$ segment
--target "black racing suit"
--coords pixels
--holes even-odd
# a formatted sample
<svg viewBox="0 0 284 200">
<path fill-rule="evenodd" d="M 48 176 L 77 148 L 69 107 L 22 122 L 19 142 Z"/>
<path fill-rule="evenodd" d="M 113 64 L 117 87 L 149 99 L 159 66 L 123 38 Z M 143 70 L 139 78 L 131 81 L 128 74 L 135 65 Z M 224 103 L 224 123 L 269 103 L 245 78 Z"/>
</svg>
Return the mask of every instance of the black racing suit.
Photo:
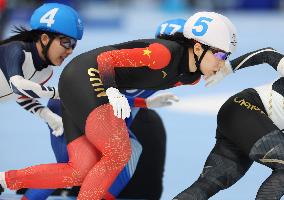
<svg viewBox="0 0 284 200">
<path fill-rule="evenodd" d="M 158 39 L 152 39 L 150 40 L 137 40 L 115 45 L 98 48 L 82 54 L 73 59 L 65 68 L 60 78 L 59 87 L 60 96 L 64 107 L 70 117 L 65 117 L 64 122 L 67 140 L 69 142 L 75 139 L 84 133 L 86 119 L 91 111 L 103 104 L 107 104 L 108 100 L 104 90 L 110 87 L 115 87 L 121 89 L 143 89 L 160 90 L 169 88 L 184 84 L 193 84 L 200 79 L 200 73 L 190 73 L 188 67 L 188 50 L 176 42 Z M 67 122 L 68 119 L 72 119 L 72 122 Z"/>
<path fill-rule="evenodd" d="M 269 167 L 273 170 L 272 174 L 264 181 L 257 194 L 256 200 L 279 200 L 284 193 L 284 136 L 280 129 L 283 126 L 277 121 L 284 123 L 282 115 L 278 116 L 282 119 L 273 118 L 270 113 L 277 115 L 280 110 L 284 115 L 284 110 L 272 109 L 283 101 L 284 91 L 284 78 L 280 78 L 268 87 L 250 88 L 236 94 L 231 97 L 223 104 L 218 113 L 217 119 L 216 142 L 205 163 L 204 168 L 199 178 L 188 188 L 174 198 L 180 200 L 204 200 L 209 198 L 221 190 L 229 187 L 238 181 L 248 170 L 254 161 L 258 162 Z M 270 48 L 267 48 L 246 54 L 230 62 L 234 70 L 262 63 L 268 63 L 276 70 L 281 71 L 283 55 Z"/>
</svg>

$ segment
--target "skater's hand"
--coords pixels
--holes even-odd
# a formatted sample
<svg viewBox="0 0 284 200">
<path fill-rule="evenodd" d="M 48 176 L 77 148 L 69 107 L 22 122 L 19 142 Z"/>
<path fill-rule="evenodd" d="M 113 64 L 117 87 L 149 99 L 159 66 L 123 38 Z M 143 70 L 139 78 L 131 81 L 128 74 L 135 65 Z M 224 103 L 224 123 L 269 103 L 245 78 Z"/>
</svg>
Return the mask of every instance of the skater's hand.
<svg viewBox="0 0 284 200">
<path fill-rule="evenodd" d="M 153 108 L 169 106 L 173 104 L 173 102 L 178 102 L 179 100 L 179 98 L 175 95 L 171 93 L 161 93 L 163 94 L 159 94 L 152 97 L 148 97 L 146 100 L 146 104 L 148 108 Z"/>
<path fill-rule="evenodd" d="M 222 80 L 228 75 L 232 73 L 233 73 L 233 71 L 231 65 L 229 61 L 226 61 L 224 66 L 221 67 L 220 70 L 215 73 L 215 74 L 208 77 L 205 76 L 204 78 L 206 82 L 205 86 L 208 87 L 212 86 L 218 83 Z"/>
<path fill-rule="evenodd" d="M 131 110 L 127 99 L 124 95 L 120 93 L 118 89 L 111 87 L 106 90 L 106 93 L 109 100 L 109 102 L 112 106 L 113 107 L 114 115 L 119 118 L 124 119 L 130 117 L 130 114 Z"/>
<path fill-rule="evenodd" d="M 42 108 L 39 112 L 39 116 L 49 125 L 49 127 L 54 131 L 51 133 L 57 137 L 62 135 L 64 131 L 63 127 L 62 118 L 56 114 L 52 112 L 49 108 L 45 107 L 46 108 Z"/>
</svg>

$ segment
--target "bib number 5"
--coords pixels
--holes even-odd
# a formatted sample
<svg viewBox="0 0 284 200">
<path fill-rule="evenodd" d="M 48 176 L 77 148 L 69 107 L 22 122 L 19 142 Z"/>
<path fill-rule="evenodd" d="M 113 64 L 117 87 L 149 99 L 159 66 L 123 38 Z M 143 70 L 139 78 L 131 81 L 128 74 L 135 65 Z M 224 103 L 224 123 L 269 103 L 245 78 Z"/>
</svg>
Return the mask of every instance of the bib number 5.
<svg viewBox="0 0 284 200">
<path fill-rule="evenodd" d="M 208 23 L 210 23 L 213 19 L 205 17 L 201 17 L 195 22 L 194 27 L 196 27 L 192 29 L 192 33 L 196 36 L 202 36 L 207 32 L 208 28 Z"/>
</svg>

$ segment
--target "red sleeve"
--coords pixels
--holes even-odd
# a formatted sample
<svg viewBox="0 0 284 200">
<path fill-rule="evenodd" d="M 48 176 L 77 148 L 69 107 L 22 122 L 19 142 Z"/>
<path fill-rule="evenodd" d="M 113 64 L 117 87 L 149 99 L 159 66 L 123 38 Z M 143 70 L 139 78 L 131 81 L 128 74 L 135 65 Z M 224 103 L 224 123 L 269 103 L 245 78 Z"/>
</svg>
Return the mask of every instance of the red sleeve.
<svg viewBox="0 0 284 200">
<path fill-rule="evenodd" d="M 134 100 L 134 107 L 147 108 L 146 102 L 147 101 L 143 98 L 136 97 Z"/>
<path fill-rule="evenodd" d="M 162 69 L 167 66 L 170 62 L 171 58 L 171 54 L 168 48 L 161 44 L 157 43 L 153 43 L 147 47 L 143 48 L 124 49 L 108 51 L 100 54 L 97 58 L 98 66 L 102 80 L 106 86 L 115 86 L 114 67 L 129 67 L 133 68 L 140 67 L 148 67 L 154 70 Z"/>
</svg>

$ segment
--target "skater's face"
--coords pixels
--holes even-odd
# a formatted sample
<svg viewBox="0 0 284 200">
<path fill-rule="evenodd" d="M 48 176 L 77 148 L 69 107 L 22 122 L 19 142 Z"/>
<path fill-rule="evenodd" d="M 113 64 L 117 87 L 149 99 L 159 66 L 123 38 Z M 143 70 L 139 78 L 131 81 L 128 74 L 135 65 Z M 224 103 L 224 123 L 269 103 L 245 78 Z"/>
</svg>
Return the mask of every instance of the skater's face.
<svg viewBox="0 0 284 200">
<path fill-rule="evenodd" d="M 58 66 L 62 64 L 65 59 L 66 58 L 71 54 L 73 53 L 73 49 L 74 49 L 76 45 L 76 41 L 73 39 L 68 37 L 60 36 L 58 37 L 56 37 L 51 44 L 50 49 L 48 53 L 48 56 L 51 61 L 53 64 Z"/>
<path fill-rule="evenodd" d="M 57 66 L 61 65 L 65 59 L 66 58 L 71 54 L 73 53 L 73 49 L 75 48 L 76 44 L 76 40 L 73 39 L 65 36 L 58 36 L 56 37 L 55 37 L 50 46 L 47 54 L 48 56 L 48 57 L 53 64 Z M 49 37 L 45 34 L 43 34 L 42 37 L 42 41 L 44 45 L 47 45 L 49 40 Z"/>
<path fill-rule="evenodd" d="M 209 48 L 206 52 L 200 64 L 200 69 L 202 73 L 206 76 L 210 76 L 214 74 L 218 71 L 219 71 L 222 66 L 224 66 L 225 60 L 227 59 L 228 55 L 228 53 L 224 52 L 224 51 L 212 48 Z M 196 43 L 194 46 L 193 50 L 198 57 L 199 59 L 202 54 L 204 50 L 201 45 L 200 43 Z"/>
</svg>

